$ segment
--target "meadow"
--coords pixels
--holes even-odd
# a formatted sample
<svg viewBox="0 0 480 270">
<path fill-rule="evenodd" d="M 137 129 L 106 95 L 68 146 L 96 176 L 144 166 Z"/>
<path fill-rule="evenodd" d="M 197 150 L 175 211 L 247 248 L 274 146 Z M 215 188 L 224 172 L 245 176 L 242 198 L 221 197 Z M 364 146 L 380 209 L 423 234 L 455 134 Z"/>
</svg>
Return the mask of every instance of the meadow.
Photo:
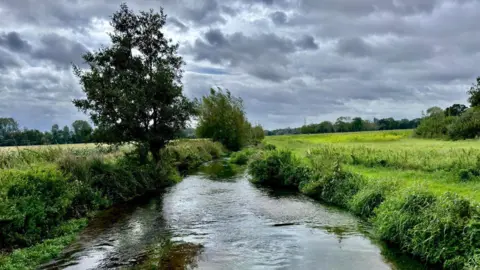
<svg viewBox="0 0 480 270">
<path fill-rule="evenodd" d="M 274 136 L 266 137 L 265 142 L 275 145 L 278 149 L 287 149 L 302 157 L 313 155 L 323 156 L 339 160 L 347 171 L 360 174 L 370 181 L 391 181 L 399 184 L 404 187 L 421 185 L 433 192 L 440 194 L 449 191 L 455 192 L 470 199 L 480 202 L 480 140 L 447 141 L 411 138 L 412 130 L 402 130 L 400 131 L 383 131 L 308 135 Z"/>
<path fill-rule="evenodd" d="M 413 130 L 400 131 L 385 131 L 307 135 L 272 136 L 265 138 L 265 143 L 276 149 L 260 151 L 252 156 L 249 166 L 252 182 L 274 188 L 288 188 L 296 190 L 318 200 L 347 209 L 372 224 L 373 233 L 380 239 L 399 246 L 402 250 L 438 268 L 451 269 L 480 269 L 480 142 L 476 140 L 453 141 L 418 139 L 412 137 Z"/>
</svg>

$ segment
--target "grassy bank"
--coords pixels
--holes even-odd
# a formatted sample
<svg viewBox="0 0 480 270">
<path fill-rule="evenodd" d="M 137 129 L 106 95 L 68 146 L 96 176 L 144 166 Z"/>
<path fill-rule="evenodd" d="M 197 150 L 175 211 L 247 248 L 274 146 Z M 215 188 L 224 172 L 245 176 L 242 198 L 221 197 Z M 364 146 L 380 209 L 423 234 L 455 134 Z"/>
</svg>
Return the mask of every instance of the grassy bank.
<svg viewBox="0 0 480 270">
<path fill-rule="evenodd" d="M 76 233 L 86 225 L 86 218 L 92 215 L 98 210 L 105 209 L 113 204 L 127 201 L 151 191 L 157 190 L 172 184 L 180 180 L 180 174 L 194 168 L 207 161 L 220 157 L 223 153 L 223 148 L 220 144 L 205 140 L 192 140 L 190 141 L 175 141 L 162 150 L 162 162 L 158 163 L 149 162 L 141 165 L 133 148 L 118 149 L 105 147 L 60 147 L 28 148 L 0 151 L 0 245 L 0 249 L 3 253 L 0 257 L 0 269 L 33 269 L 39 264 L 46 262 L 56 255 L 75 238 Z"/>
<path fill-rule="evenodd" d="M 346 208 L 371 222 L 376 233 L 383 240 L 397 244 L 405 251 L 429 263 L 441 265 L 447 269 L 477 269 L 480 265 L 480 173 L 480 144 L 476 141 L 465 141 L 457 142 L 411 139 L 410 135 L 411 131 L 391 131 L 387 132 L 375 132 L 317 135 L 279 136 L 266 138 L 266 142 L 275 145 L 279 150 L 258 152 L 249 166 L 254 182 L 269 186 L 295 189 L 314 198 Z"/>
</svg>

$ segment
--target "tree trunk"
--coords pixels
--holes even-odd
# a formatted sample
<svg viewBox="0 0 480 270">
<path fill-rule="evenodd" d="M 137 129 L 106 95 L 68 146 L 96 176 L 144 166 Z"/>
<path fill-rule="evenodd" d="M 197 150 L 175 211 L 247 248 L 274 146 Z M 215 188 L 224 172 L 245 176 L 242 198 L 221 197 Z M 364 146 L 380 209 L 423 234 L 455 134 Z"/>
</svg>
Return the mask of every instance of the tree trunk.
<svg viewBox="0 0 480 270">
<path fill-rule="evenodd" d="M 160 151 L 163 146 L 163 144 L 162 143 L 154 142 L 150 142 L 149 145 L 150 151 L 152 154 L 154 160 L 157 164 L 160 160 Z"/>
</svg>

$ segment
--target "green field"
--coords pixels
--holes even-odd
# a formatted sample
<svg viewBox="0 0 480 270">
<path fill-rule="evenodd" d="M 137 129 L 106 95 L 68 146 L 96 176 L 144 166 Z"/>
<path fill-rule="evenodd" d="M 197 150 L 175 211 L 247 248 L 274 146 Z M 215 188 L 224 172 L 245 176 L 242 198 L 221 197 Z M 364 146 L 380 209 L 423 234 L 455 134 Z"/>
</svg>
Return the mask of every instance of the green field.
<svg viewBox="0 0 480 270">
<path fill-rule="evenodd" d="M 388 131 L 326 134 L 306 135 L 274 136 L 266 137 L 266 142 L 274 145 L 278 148 L 292 150 L 297 156 L 305 156 L 311 153 L 328 157 L 334 157 L 341 160 L 346 170 L 360 174 L 371 181 L 391 181 L 403 187 L 420 185 L 433 192 L 439 194 L 449 191 L 455 192 L 476 202 L 480 202 L 480 178 L 475 175 L 480 167 L 480 140 L 452 141 L 430 140 L 412 138 L 412 130 L 403 130 L 401 131 Z"/>
</svg>

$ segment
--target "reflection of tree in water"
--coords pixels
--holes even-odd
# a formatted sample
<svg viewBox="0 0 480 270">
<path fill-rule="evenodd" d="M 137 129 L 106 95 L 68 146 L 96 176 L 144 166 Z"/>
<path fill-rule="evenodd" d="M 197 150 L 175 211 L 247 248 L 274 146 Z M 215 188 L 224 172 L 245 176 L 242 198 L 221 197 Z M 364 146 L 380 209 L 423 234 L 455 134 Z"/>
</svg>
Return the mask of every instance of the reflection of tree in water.
<svg viewBox="0 0 480 270">
<path fill-rule="evenodd" d="M 198 258 L 203 249 L 202 245 L 190 243 L 182 243 L 180 244 L 174 244 L 167 253 L 161 260 L 159 269 L 191 269 L 197 267 Z"/>
<path fill-rule="evenodd" d="M 350 235 L 355 231 L 354 228 L 353 228 L 349 226 L 323 226 L 322 228 L 327 232 L 331 234 L 333 234 L 338 237 L 338 242 L 341 243 L 343 239 L 347 238 L 348 235 Z"/>
<path fill-rule="evenodd" d="M 201 170 L 204 173 L 211 179 L 214 180 L 230 180 L 240 172 L 241 170 L 240 168 L 232 164 L 225 160 L 221 161 L 218 161 L 210 163 L 207 165 L 202 167 Z"/>
<path fill-rule="evenodd" d="M 143 260 L 140 264 L 135 266 L 134 269 L 159 269 L 163 270 L 178 269 L 192 269 L 197 267 L 199 256 L 203 250 L 203 246 L 199 244 L 189 243 L 185 242 L 179 243 L 174 243 L 168 240 L 163 243 L 158 244 L 153 248 L 147 258 Z"/>
</svg>

